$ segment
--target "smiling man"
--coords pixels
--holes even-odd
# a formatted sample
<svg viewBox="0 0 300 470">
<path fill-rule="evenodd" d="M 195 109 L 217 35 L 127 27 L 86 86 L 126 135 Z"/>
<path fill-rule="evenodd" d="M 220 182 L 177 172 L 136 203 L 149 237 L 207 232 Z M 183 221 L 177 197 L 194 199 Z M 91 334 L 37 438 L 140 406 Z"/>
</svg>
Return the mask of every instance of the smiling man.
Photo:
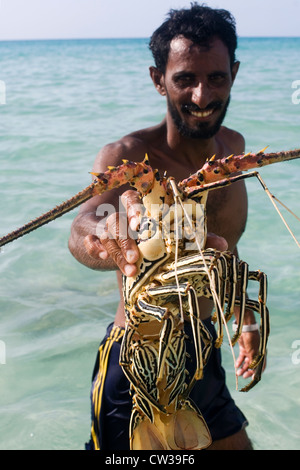
<svg viewBox="0 0 300 470">
<path fill-rule="evenodd" d="M 108 165 L 120 165 L 123 159 L 141 161 L 146 152 L 150 157 L 151 167 L 170 173 L 178 182 L 197 170 L 213 155 L 220 158 L 232 154 L 241 154 L 244 150 L 244 139 L 239 133 L 222 125 L 230 99 L 230 94 L 239 66 L 235 58 L 237 42 L 234 19 L 227 11 L 194 4 L 188 9 L 171 11 L 168 18 L 153 34 L 150 43 L 156 66 L 150 67 L 150 74 L 156 90 L 167 99 L 166 118 L 156 126 L 134 132 L 103 148 L 97 157 L 94 166 L 94 172 L 104 172 Z M 114 323 L 108 327 L 107 334 L 102 342 L 96 363 L 92 391 L 92 439 L 88 448 L 107 450 L 125 450 L 129 448 L 129 423 L 132 405 L 129 393 L 129 384 L 119 365 L 119 352 L 125 324 L 124 304 L 121 296 Z M 118 211 L 120 195 L 127 208 L 127 220 L 133 230 L 138 224 L 134 205 L 139 201 L 135 191 L 121 189 L 98 196 L 83 204 L 73 224 L 69 244 L 72 254 L 84 265 L 97 270 L 116 269 L 121 293 L 122 287 L 121 273 L 132 277 L 136 272 L 136 262 L 139 255 L 135 241 L 129 238 L 124 240 L 119 237 L 120 224 L 118 214 L 113 214 L 106 219 L 107 230 L 98 236 L 97 225 L 101 219 L 96 213 L 99 204 L 111 203 Z M 247 420 L 232 399 L 225 384 L 225 374 L 221 364 L 220 350 L 214 349 L 204 371 L 204 379 L 197 382 L 191 393 L 191 397 L 203 414 L 211 433 L 213 441 L 210 449 L 252 449 L 245 430 Z M 221 250 L 228 249 L 237 254 L 237 244 L 245 228 L 247 216 L 247 196 L 243 181 L 209 194 L 207 206 L 208 231 L 216 235 L 208 237 L 209 245 Z M 239 374 L 247 378 L 253 373 L 248 367 L 258 349 L 259 335 L 257 331 L 243 333 L 239 342 L 240 352 L 237 362 Z M 212 304 L 210 300 L 201 297 L 199 304 L 202 320 L 215 338 L 215 330 L 211 322 Z M 247 324 L 255 323 L 254 313 L 247 310 L 245 320 Z M 103 350 L 107 354 L 103 365 Z"/>
<path fill-rule="evenodd" d="M 205 44 L 196 44 L 191 40 L 181 35 L 171 40 L 167 68 L 163 74 L 160 69 L 150 67 L 152 79 L 158 91 L 167 97 L 168 112 L 167 117 L 171 118 L 181 136 L 186 138 L 207 140 L 214 137 L 219 131 L 226 114 L 230 99 L 229 93 L 239 67 L 239 62 L 235 62 L 231 67 L 228 58 L 228 51 L 226 45 L 217 37 L 213 37 Z"/>
</svg>

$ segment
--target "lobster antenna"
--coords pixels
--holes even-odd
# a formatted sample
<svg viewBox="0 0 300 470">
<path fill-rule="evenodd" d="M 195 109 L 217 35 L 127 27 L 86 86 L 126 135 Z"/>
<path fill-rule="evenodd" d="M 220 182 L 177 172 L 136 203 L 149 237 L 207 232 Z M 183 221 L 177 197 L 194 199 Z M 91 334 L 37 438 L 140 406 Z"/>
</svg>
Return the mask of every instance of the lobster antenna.
<svg viewBox="0 0 300 470">
<path fill-rule="evenodd" d="M 175 227 L 176 231 L 175 240 L 176 243 L 175 248 L 175 277 L 178 293 L 179 303 L 180 313 L 182 324 L 184 321 L 184 316 L 183 311 L 182 298 L 180 294 L 180 290 L 178 274 L 177 270 L 178 258 L 179 245 L 178 228 L 179 227 L 178 220 L 178 199 L 181 201 L 177 191 L 174 191 L 173 185 L 171 184 L 173 192 L 175 205 L 175 223 L 176 221 Z"/>
<path fill-rule="evenodd" d="M 186 210 L 175 185 L 174 181 L 171 179 L 170 181 L 174 195 L 175 201 L 175 211 L 176 209 L 176 201 L 179 200 L 179 203 L 186 217 L 192 231 L 195 237 L 196 244 L 204 265 L 211 287 L 211 291 L 214 298 L 221 312 L 222 317 L 224 325 L 229 342 L 230 347 L 233 358 L 236 380 L 236 387 L 238 390 L 238 380 L 236 364 L 236 359 L 232 343 L 231 338 L 225 318 L 224 314 L 218 295 L 216 291 L 214 282 L 210 273 L 209 268 L 204 258 L 202 248 L 201 250 L 201 245 L 198 234 L 193 228 L 192 222 L 189 215 Z M 177 282 L 176 267 L 175 269 L 175 276 Z"/>
<path fill-rule="evenodd" d="M 292 237 L 299 248 L 300 248 L 300 244 L 296 238 L 277 205 L 275 201 L 275 200 L 280 204 L 300 222 L 300 218 L 292 211 L 282 202 L 270 192 L 264 181 L 261 176 L 257 172 L 256 176 L 261 184 L 264 190 L 268 196 L 275 209 Z"/>
</svg>

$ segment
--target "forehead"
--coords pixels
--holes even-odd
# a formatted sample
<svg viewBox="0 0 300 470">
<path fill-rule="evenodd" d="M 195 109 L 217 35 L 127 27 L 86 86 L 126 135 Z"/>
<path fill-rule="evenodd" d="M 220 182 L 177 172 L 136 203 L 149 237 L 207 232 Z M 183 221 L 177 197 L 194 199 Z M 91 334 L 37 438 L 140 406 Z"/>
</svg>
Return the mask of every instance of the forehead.
<svg viewBox="0 0 300 470">
<path fill-rule="evenodd" d="M 230 61 L 228 49 L 224 43 L 217 37 L 209 40 L 206 44 L 200 45 L 194 43 L 193 41 L 182 36 L 173 39 L 170 44 L 170 48 L 167 65 L 167 69 L 178 69 L 194 67 L 200 65 L 203 67 L 204 63 L 207 67 L 212 67 L 217 69 L 230 70 Z"/>
</svg>

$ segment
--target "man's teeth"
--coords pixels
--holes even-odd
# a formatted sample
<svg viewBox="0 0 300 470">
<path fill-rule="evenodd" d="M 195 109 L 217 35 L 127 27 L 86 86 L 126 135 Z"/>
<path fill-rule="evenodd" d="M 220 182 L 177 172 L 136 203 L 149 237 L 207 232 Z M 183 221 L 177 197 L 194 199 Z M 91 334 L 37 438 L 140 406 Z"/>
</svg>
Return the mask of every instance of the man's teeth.
<svg viewBox="0 0 300 470">
<path fill-rule="evenodd" d="M 206 111 L 193 111 L 191 110 L 190 112 L 193 116 L 201 118 L 210 116 L 213 112 L 213 109 Z"/>
</svg>

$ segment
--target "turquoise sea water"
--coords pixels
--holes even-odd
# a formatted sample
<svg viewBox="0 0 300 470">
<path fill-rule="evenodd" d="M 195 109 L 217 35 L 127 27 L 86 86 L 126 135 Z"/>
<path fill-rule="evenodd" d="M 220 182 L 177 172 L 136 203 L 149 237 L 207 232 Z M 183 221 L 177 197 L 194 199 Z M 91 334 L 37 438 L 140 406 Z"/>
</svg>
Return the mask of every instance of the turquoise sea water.
<svg viewBox="0 0 300 470">
<path fill-rule="evenodd" d="M 156 92 L 149 78 L 148 67 L 152 62 L 145 39 L 133 40 L 93 40 L 0 42 L 0 80 L 6 84 L 5 101 L 0 95 L 0 234 L 5 234 L 71 196 L 90 183 L 89 172 L 99 148 L 131 131 L 158 123 L 164 116 L 165 102 Z M 82 449 L 90 431 L 89 391 L 91 375 L 98 346 L 108 323 L 113 320 L 118 298 L 114 272 L 95 273 L 76 262 L 69 253 L 67 243 L 74 212 L 5 247 L 0 256 L 0 449 Z M 257 181 L 249 181 L 249 222 L 239 247 L 240 256 L 249 262 L 251 269 L 261 269 L 269 275 L 269 307 L 271 315 L 271 334 L 268 350 L 268 366 L 261 383 L 248 394 L 236 393 L 231 355 L 226 342 L 223 347 L 223 357 L 228 376 L 228 383 L 235 399 L 250 421 L 248 432 L 257 449 L 300 449 L 300 326 L 299 269 L 300 251 L 290 237 Z M 299 59 L 300 38 L 282 39 L 241 38 L 237 55 L 242 64 L 232 92 L 232 100 L 225 124 L 245 135 L 248 151 L 257 151 L 268 145 L 270 152 L 299 148 L 300 96 L 292 85 L 300 79 Z M 299 215 L 299 186 L 300 160 L 264 168 L 261 173 L 271 191 Z M 300 224 L 287 216 L 296 235 L 300 238 Z"/>
</svg>

